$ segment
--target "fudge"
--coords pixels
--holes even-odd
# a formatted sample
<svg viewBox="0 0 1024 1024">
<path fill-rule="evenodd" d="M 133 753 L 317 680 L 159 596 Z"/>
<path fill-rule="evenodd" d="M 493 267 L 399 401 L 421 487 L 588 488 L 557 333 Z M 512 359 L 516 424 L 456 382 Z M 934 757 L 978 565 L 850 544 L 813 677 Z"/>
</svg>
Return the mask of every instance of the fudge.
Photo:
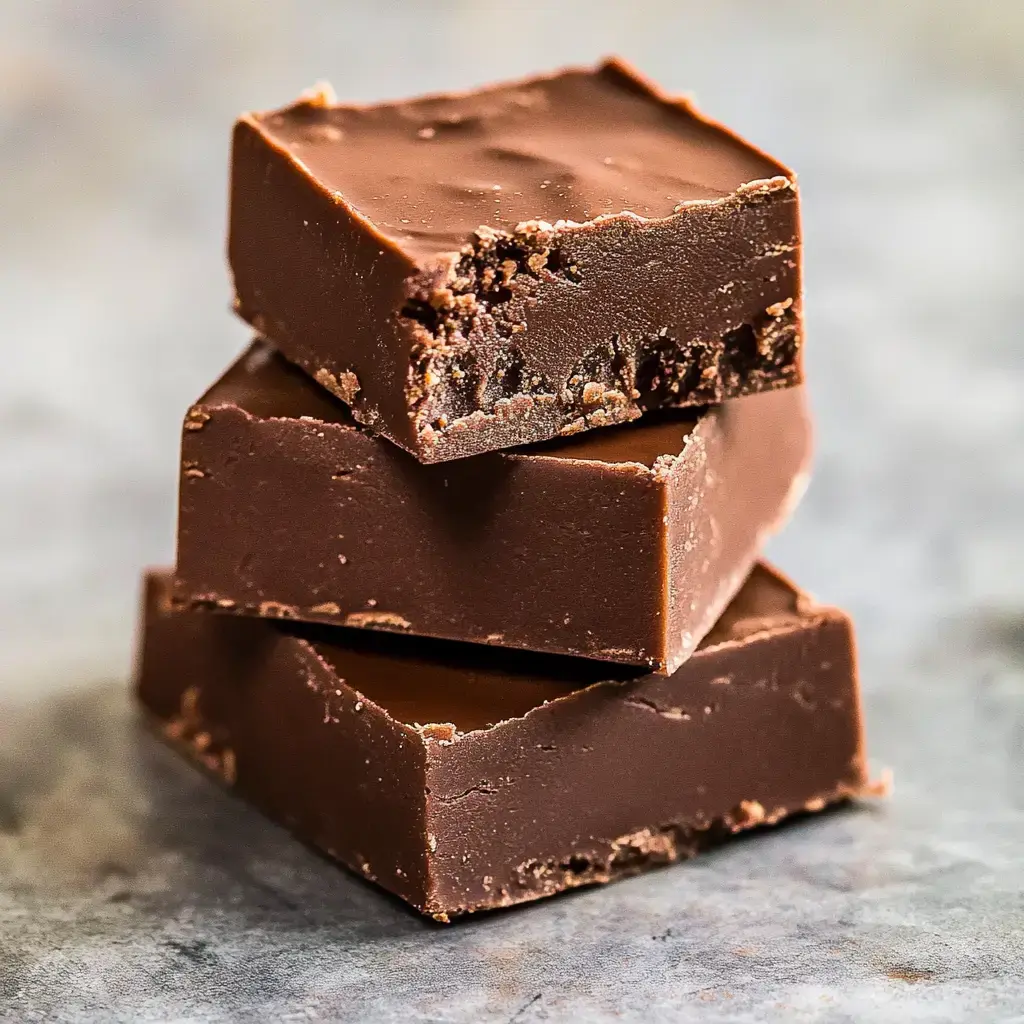
<svg viewBox="0 0 1024 1024">
<path fill-rule="evenodd" d="M 283 110 L 242 115 L 233 136 L 228 249 L 238 313 L 351 408 L 355 416 L 426 462 L 448 460 L 627 421 L 657 407 L 702 405 L 800 383 L 802 329 L 798 198 L 794 173 L 680 99 L 668 96 L 619 60 L 590 69 L 574 69 L 474 91 L 371 106 L 338 105 L 327 88 L 314 89 Z"/>
<path fill-rule="evenodd" d="M 670 678 L 589 661 L 335 627 L 172 611 L 169 573 L 149 573 L 137 676 L 138 695 L 166 739 L 302 839 L 436 919 L 538 899 L 570 888 L 609 881 L 683 858 L 730 834 L 857 795 L 867 784 L 851 623 L 841 611 L 819 606 L 761 563 L 694 655 Z"/>
<path fill-rule="evenodd" d="M 187 414 L 183 430 L 176 601 L 185 606 L 389 630 L 636 664 L 670 674 L 688 657 L 742 584 L 767 536 L 784 522 L 805 486 L 810 452 L 810 427 L 802 388 L 768 392 L 709 409 L 652 414 L 638 423 L 440 465 L 421 465 L 407 453 L 355 423 L 347 408 L 263 342 L 256 342 Z"/>
</svg>

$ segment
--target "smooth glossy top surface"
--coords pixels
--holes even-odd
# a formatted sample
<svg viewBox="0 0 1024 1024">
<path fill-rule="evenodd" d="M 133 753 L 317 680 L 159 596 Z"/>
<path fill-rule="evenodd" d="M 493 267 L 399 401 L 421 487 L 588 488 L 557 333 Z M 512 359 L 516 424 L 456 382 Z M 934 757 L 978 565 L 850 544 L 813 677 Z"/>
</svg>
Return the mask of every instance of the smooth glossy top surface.
<svg viewBox="0 0 1024 1024">
<path fill-rule="evenodd" d="M 204 395 L 197 404 L 209 407 L 239 407 L 255 419 L 292 418 L 308 417 L 322 422 L 343 424 L 359 430 L 346 405 L 312 380 L 306 373 L 284 359 L 267 343 L 256 339 L 244 353 L 233 363 Z"/>
<path fill-rule="evenodd" d="M 611 464 L 633 463 L 651 468 L 660 456 L 680 454 L 684 449 L 688 438 L 703 414 L 702 410 L 687 409 L 683 410 L 671 410 L 647 416 L 631 423 L 602 428 L 563 438 L 558 438 L 517 449 L 517 453 L 539 455 L 560 460 L 593 461 Z"/>
<path fill-rule="evenodd" d="M 302 628 L 293 631 L 310 638 L 316 651 L 347 684 L 386 710 L 394 719 L 409 724 L 452 724 L 460 731 L 483 729 L 509 718 L 521 717 L 531 710 L 594 683 L 643 675 L 644 671 L 587 660 L 401 636 L 345 630 L 343 645 L 332 641 L 340 634 Z M 767 566 L 758 566 L 710 635 L 692 657 L 696 659 L 719 644 L 763 633 L 787 630 L 799 621 L 812 622 L 815 614 L 809 607 L 798 613 L 799 592 Z"/>
<path fill-rule="evenodd" d="M 461 248 L 480 225 L 509 230 L 526 220 L 587 222 L 599 216 L 629 211 L 645 218 L 668 217 L 681 202 L 726 196 L 743 184 L 788 173 L 783 167 L 697 114 L 685 102 L 664 98 L 618 61 L 591 70 L 571 70 L 460 94 L 441 95 L 377 106 L 341 106 L 314 101 L 254 116 L 261 128 L 308 169 L 326 191 L 338 193 L 384 235 L 419 257 Z"/>
</svg>

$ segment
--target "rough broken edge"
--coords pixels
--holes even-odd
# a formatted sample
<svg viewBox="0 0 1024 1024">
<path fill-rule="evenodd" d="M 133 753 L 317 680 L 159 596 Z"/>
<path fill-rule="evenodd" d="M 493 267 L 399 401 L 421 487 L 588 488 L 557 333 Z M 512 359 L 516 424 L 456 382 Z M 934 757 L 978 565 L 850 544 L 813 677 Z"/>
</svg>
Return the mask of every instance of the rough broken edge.
<svg viewBox="0 0 1024 1024">
<path fill-rule="evenodd" d="M 866 781 L 858 787 L 842 783 L 829 792 L 810 798 L 797 807 L 776 807 L 768 811 L 757 801 L 743 801 L 730 813 L 705 823 L 691 824 L 670 823 L 655 827 L 648 826 L 609 841 L 606 855 L 595 862 L 594 854 L 578 856 L 591 863 L 583 870 L 576 870 L 570 865 L 577 855 L 543 861 L 532 859 L 523 862 L 515 869 L 517 876 L 542 883 L 538 886 L 513 893 L 501 886 L 498 901 L 461 908 L 456 912 L 427 907 L 423 911 L 438 923 L 447 924 L 465 920 L 473 914 L 510 908 L 580 888 L 607 884 L 690 859 L 723 845 L 740 833 L 769 828 L 804 814 L 814 814 L 853 801 L 878 798 L 888 794 L 883 782 Z"/>
</svg>

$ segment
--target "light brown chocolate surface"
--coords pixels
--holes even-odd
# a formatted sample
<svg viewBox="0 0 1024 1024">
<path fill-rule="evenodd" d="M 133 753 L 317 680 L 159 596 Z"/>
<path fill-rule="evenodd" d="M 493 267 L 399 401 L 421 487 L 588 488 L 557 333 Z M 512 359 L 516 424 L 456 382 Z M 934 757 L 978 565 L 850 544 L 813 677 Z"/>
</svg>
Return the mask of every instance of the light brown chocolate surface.
<svg viewBox="0 0 1024 1024">
<path fill-rule="evenodd" d="M 461 94 L 441 95 L 377 106 L 346 106 L 309 100 L 282 111 L 253 115 L 254 122 L 294 157 L 325 190 L 340 193 L 381 235 L 417 260 L 460 249 L 482 223 L 510 231 L 528 220 L 585 222 L 626 211 L 649 219 L 669 217 L 681 202 L 725 198 L 743 184 L 787 173 L 783 167 L 682 103 L 658 102 L 632 79 L 626 67 L 611 62 L 596 71 L 581 69 Z"/>
<path fill-rule="evenodd" d="M 324 386 L 350 404 L 355 416 L 426 462 L 444 461 L 635 419 L 648 409 L 699 405 L 801 382 L 800 233 L 795 178 L 788 169 L 614 60 L 592 69 L 575 69 L 471 92 L 372 106 L 345 106 L 321 90 L 284 109 L 242 116 L 234 132 L 229 247 L 239 313 Z"/>
<path fill-rule="evenodd" d="M 426 466 L 353 422 L 343 405 L 263 343 L 255 343 L 188 413 L 183 429 L 176 600 L 216 610 L 376 628 L 628 663 L 670 673 L 689 656 L 741 585 L 768 535 L 783 524 L 803 491 L 810 457 L 810 425 L 801 388 L 752 396 L 699 412 L 670 411 L 636 423 L 443 465 Z"/>
<path fill-rule="evenodd" d="M 585 661 L 368 632 L 171 611 L 168 575 L 149 575 L 137 684 L 140 697 L 168 740 L 305 840 L 438 920 L 540 898 L 579 886 L 609 881 L 693 854 L 732 833 L 859 794 L 867 780 L 851 624 L 839 610 L 817 607 L 766 566 L 757 568 L 709 641 L 669 679 Z"/>
</svg>

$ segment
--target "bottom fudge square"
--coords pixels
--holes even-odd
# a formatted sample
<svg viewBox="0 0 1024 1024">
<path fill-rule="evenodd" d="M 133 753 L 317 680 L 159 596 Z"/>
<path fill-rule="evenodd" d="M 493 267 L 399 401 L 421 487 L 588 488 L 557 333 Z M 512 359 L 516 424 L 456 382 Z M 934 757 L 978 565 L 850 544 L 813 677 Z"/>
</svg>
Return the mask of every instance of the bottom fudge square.
<svg viewBox="0 0 1024 1024">
<path fill-rule="evenodd" d="M 169 570 L 147 575 L 137 692 L 167 740 L 301 838 L 441 922 L 474 911 L 508 906 L 584 885 L 604 883 L 692 855 L 726 835 L 858 795 L 866 786 L 863 735 L 851 621 L 838 609 L 819 606 L 762 562 L 690 660 L 669 677 L 592 661 L 367 631 L 173 610 Z"/>
<path fill-rule="evenodd" d="M 438 466 L 422 466 L 395 445 L 356 426 L 344 406 L 263 343 L 257 341 L 190 410 L 184 419 L 175 600 L 187 607 L 378 629 L 632 664 L 670 675 L 687 659 L 739 589 L 768 537 L 785 523 L 807 484 L 812 427 L 801 388 L 754 395 L 698 411 L 663 413 L 626 425 L 510 452 L 493 453 Z"/>
</svg>

